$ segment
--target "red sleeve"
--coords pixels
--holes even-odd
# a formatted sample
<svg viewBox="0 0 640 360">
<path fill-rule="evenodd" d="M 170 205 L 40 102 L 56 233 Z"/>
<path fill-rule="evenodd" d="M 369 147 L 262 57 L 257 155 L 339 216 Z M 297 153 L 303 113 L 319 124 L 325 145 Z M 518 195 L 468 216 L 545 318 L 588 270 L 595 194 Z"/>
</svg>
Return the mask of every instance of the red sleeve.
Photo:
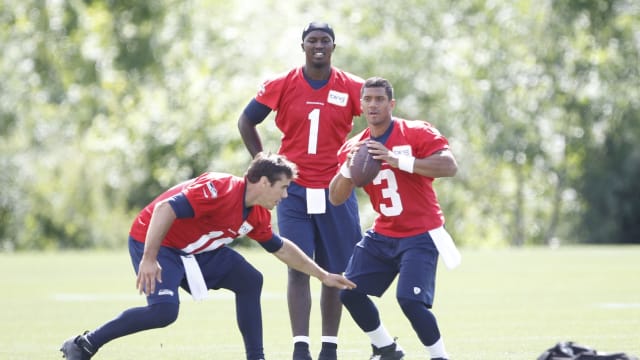
<svg viewBox="0 0 640 360">
<path fill-rule="evenodd" d="M 262 243 L 271 240 L 274 234 L 271 224 L 271 214 L 269 210 L 260 206 L 255 206 L 251 212 L 247 220 L 249 223 L 254 224 L 253 229 L 246 235 L 250 238 Z"/>
<path fill-rule="evenodd" d="M 291 72 L 279 75 L 274 78 L 264 81 L 260 86 L 257 95 L 255 96 L 255 100 L 264 105 L 270 108 L 275 111 L 277 111 L 279 107 L 282 92 L 287 80 L 291 73 Z"/>
<path fill-rule="evenodd" d="M 414 150 L 413 156 L 417 158 L 425 158 L 441 150 L 449 148 L 448 140 L 433 126 L 430 123 L 422 121 L 415 121 L 409 128 L 408 135 L 411 137 L 408 139 Z"/>
</svg>

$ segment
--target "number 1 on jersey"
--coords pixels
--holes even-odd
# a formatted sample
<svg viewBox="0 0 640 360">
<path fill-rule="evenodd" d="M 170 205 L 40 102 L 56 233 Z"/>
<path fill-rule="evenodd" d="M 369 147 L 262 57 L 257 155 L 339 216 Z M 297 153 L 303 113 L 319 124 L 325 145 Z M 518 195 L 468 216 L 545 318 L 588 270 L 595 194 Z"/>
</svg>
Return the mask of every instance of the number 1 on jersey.
<svg viewBox="0 0 640 360">
<path fill-rule="evenodd" d="M 308 146 L 308 154 L 316 154 L 317 149 L 318 137 L 319 125 L 320 113 L 320 109 L 313 109 L 308 115 L 308 119 L 310 122 L 310 126 Z"/>
</svg>

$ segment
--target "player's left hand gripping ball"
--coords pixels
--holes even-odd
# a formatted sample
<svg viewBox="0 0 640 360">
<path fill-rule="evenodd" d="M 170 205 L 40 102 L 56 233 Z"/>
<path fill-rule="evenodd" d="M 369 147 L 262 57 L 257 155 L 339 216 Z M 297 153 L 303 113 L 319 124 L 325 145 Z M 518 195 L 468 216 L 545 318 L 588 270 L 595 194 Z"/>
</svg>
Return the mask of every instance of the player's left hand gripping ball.
<svg viewBox="0 0 640 360">
<path fill-rule="evenodd" d="M 363 143 L 353 155 L 350 160 L 349 167 L 351 178 L 355 186 L 360 187 L 367 185 L 376 177 L 381 167 L 381 161 L 373 158 L 373 157 L 369 152 L 366 143 Z"/>
</svg>

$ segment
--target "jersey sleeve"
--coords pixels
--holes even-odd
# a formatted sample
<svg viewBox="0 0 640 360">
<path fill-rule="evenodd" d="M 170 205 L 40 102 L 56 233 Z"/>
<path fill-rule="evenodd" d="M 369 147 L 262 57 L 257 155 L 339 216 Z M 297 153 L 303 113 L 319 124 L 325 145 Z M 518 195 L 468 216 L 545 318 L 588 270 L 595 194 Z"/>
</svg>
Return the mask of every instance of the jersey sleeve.
<svg viewBox="0 0 640 360">
<path fill-rule="evenodd" d="M 259 242 L 259 243 L 264 249 L 270 253 L 273 253 L 281 249 L 284 244 L 282 237 L 275 233 L 272 233 L 272 238 L 268 240 L 263 242 Z"/>
<path fill-rule="evenodd" d="M 411 127 L 410 137 L 409 141 L 414 149 L 414 156 L 418 158 L 425 158 L 441 150 L 450 148 L 448 141 L 434 126 L 427 122 L 419 122 L 419 126 Z"/>
<path fill-rule="evenodd" d="M 282 74 L 274 78 L 265 81 L 261 84 L 255 97 L 256 101 L 266 106 L 272 110 L 277 111 L 279 107 L 280 100 L 283 89 L 285 85 L 288 74 Z"/>
<path fill-rule="evenodd" d="M 247 236 L 261 243 L 266 242 L 272 239 L 274 233 L 271 224 L 271 213 L 265 208 L 255 205 L 248 218 L 247 221 L 253 225 L 253 227 L 251 231 L 247 233 Z"/>
</svg>

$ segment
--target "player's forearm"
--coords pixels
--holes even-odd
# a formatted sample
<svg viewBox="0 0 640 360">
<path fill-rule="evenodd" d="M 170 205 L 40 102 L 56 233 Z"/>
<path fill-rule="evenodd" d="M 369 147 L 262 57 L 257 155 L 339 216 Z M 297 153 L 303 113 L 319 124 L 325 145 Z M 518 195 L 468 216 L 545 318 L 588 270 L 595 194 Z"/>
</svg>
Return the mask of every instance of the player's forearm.
<svg viewBox="0 0 640 360">
<path fill-rule="evenodd" d="M 330 183 L 329 188 L 329 200 L 332 205 L 336 206 L 340 205 L 346 201 L 350 196 L 355 187 L 351 179 L 345 177 L 339 173 L 334 176 L 334 177 Z"/>
<path fill-rule="evenodd" d="M 283 246 L 273 254 L 290 267 L 296 270 L 317 278 L 322 282 L 327 277 L 329 273 L 320 267 L 297 246 L 289 240 L 283 237 Z"/>
<path fill-rule="evenodd" d="M 426 158 L 419 159 L 415 159 L 414 163 L 413 172 L 425 176 L 434 178 L 447 177 L 453 177 L 457 172 L 457 163 L 454 157 L 450 151 L 446 150 L 432 155 Z"/>
<path fill-rule="evenodd" d="M 247 117 L 243 112 L 238 121 L 238 128 L 242 139 L 247 149 L 253 158 L 257 154 L 263 150 L 261 139 L 257 131 L 256 127 Z"/>
<path fill-rule="evenodd" d="M 160 201 L 155 207 L 151 218 L 145 241 L 145 245 L 144 249 L 143 258 L 155 261 L 162 242 L 169 230 L 173 222 L 176 218 L 176 214 L 170 204 L 166 201 Z"/>
</svg>

